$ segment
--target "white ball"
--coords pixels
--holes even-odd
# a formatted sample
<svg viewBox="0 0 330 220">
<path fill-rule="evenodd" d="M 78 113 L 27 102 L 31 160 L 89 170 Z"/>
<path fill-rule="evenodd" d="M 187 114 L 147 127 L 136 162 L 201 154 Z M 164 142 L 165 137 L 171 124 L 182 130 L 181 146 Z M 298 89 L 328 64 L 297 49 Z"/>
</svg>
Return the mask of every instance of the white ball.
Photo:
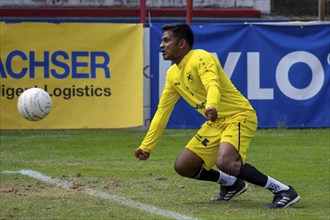
<svg viewBox="0 0 330 220">
<path fill-rule="evenodd" d="M 50 112 L 52 105 L 52 101 L 50 96 L 45 90 L 38 88 L 31 88 L 26 90 L 19 96 L 17 106 L 19 113 L 26 119 L 32 121 L 38 121 L 46 117 L 49 112 Z"/>
</svg>

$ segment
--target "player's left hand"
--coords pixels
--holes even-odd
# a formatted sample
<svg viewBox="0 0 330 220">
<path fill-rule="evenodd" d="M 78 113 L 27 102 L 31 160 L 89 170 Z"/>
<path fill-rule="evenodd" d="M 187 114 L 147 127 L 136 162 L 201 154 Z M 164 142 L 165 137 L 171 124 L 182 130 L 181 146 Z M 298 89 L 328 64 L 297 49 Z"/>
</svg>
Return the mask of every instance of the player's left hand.
<svg viewBox="0 0 330 220">
<path fill-rule="evenodd" d="M 213 122 L 217 119 L 218 116 L 216 108 L 212 107 L 209 107 L 205 109 L 205 113 L 204 113 L 207 119 Z"/>
</svg>

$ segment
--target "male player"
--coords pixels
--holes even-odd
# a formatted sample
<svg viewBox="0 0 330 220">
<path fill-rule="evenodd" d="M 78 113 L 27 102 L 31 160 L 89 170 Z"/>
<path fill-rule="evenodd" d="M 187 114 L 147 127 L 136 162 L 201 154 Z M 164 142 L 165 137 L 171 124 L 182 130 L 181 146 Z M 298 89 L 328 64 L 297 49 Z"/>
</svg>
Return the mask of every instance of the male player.
<svg viewBox="0 0 330 220">
<path fill-rule="evenodd" d="M 141 160 L 148 159 L 157 142 L 161 137 L 176 102 L 181 96 L 194 108 L 200 113 L 205 116 L 207 120 L 189 142 L 175 161 L 175 171 L 182 176 L 199 180 L 216 182 L 220 184 L 220 193 L 210 200 L 215 201 L 228 201 L 246 191 L 248 187 L 245 181 L 265 188 L 271 191 L 274 195 L 272 203 L 265 205 L 264 208 L 285 208 L 297 202 L 300 198 L 294 189 L 262 173 L 253 166 L 245 162 L 248 146 L 257 128 L 257 119 L 255 111 L 247 100 L 235 87 L 224 72 L 217 58 L 210 53 L 200 49 L 193 50 L 194 36 L 190 27 L 185 24 L 173 24 L 162 26 L 163 33 L 160 47 L 164 60 L 170 60 L 174 62 L 167 72 L 165 86 L 156 112 L 153 118 L 148 131 L 140 146 L 135 151 L 135 156 Z M 214 165 L 221 171 L 213 169 Z"/>
</svg>

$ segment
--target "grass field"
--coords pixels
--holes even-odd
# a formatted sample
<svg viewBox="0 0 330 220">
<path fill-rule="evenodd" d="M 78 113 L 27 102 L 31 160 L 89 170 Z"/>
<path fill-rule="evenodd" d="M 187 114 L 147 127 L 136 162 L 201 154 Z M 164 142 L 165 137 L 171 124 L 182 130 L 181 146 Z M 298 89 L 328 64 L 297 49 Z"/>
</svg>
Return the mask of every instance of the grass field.
<svg viewBox="0 0 330 220">
<path fill-rule="evenodd" d="M 83 130 L 49 131 L 0 131 L 0 219 L 142 219 L 171 219 L 171 216 L 159 215 L 151 209 L 147 211 L 140 208 L 151 208 L 147 205 L 197 219 L 330 219 L 330 129 L 273 129 L 259 130 L 252 142 L 248 154 L 248 162 L 254 165 L 266 174 L 295 187 L 301 197 L 300 202 L 289 208 L 280 210 L 266 210 L 261 207 L 272 200 L 272 194 L 268 191 L 250 184 L 247 192 L 229 202 L 212 203 L 207 200 L 219 192 L 219 185 L 209 182 L 204 182 L 183 178 L 177 175 L 173 169 L 173 162 L 186 143 L 194 134 L 196 130 L 166 130 L 160 142 L 148 161 L 139 161 L 132 155 L 144 136 L 145 131 L 130 129 L 126 130 Z M 7 171 L 19 171 L 24 169 L 37 171 L 62 183 L 58 185 L 17 173 L 3 173 Z M 139 203 L 135 206 L 125 200 L 123 205 L 117 202 L 116 197 Z M 105 197 L 88 194 L 88 190 L 104 193 Z M 69 183 L 69 188 L 63 187 L 63 183 Z"/>
</svg>

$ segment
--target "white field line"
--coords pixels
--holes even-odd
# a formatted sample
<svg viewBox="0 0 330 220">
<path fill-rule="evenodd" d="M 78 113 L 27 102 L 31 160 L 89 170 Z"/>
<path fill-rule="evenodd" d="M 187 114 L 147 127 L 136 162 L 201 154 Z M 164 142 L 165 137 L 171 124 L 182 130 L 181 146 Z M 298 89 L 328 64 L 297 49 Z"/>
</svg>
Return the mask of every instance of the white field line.
<svg viewBox="0 0 330 220">
<path fill-rule="evenodd" d="M 109 200 L 117 203 L 123 205 L 133 208 L 139 209 L 151 214 L 156 215 L 164 216 L 170 218 L 180 220 L 199 220 L 201 219 L 191 217 L 178 213 L 158 208 L 159 207 L 138 202 L 133 200 L 118 196 L 109 194 L 104 192 L 91 189 L 84 189 L 78 191 L 107 200 Z M 59 187 L 67 190 L 71 190 L 70 185 L 70 181 L 60 179 L 56 179 L 45 175 L 37 171 L 31 170 L 23 170 L 16 171 L 2 171 L 2 173 L 7 174 L 22 174 L 47 183 L 53 184 Z"/>
</svg>

